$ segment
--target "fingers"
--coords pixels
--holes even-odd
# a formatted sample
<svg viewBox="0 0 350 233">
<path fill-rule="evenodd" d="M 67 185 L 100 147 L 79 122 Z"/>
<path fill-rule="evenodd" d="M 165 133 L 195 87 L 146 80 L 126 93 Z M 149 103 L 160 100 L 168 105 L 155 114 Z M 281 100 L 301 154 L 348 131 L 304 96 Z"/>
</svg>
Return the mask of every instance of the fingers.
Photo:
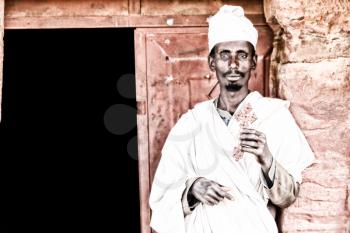
<svg viewBox="0 0 350 233">
<path fill-rule="evenodd" d="M 232 190 L 232 188 L 224 186 L 221 186 L 221 190 L 225 192 L 225 198 L 226 198 L 232 201 L 234 200 L 234 198 L 231 194 L 227 193 Z"/>
<path fill-rule="evenodd" d="M 226 187 L 219 184 L 219 186 L 214 188 L 216 189 L 214 190 L 217 190 L 217 192 L 220 192 L 220 196 L 224 198 L 226 198 L 230 200 L 234 200 L 234 198 L 231 194 L 227 193 L 232 190 L 230 187 Z"/>
<path fill-rule="evenodd" d="M 232 188 L 224 186 L 221 186 L 221 189 L 226 192 L 233 190 L 232 189 Z"/>
<path fill-rule="evenodd" d="M 207 193 L 208 199 L 209 201 L 216 205 L 217 204 L 224 199 L 223 197 L 219 196 L 216 192 L 212 191 L 213 192 L 209 192 Z"/>
<path fill-rule="evenodd" d="M 226 198 L 232 201 L 234 201 L 234 198 L 231 194 L 227 193 L 225 195 Z"/>
<path fill-rule="evenodd" d="M 261 137 L 256 135 L 257 134 L 249 134 L 241 132 L 240 136 L 240 140 L 243 141 L 243 140 L 250 141 L 261 141 L 262 138 Z"/>
<path fill-rule="evenodd" d="M 226 198 L 230 200 L 234 200 L 233 196 L 228 193 L 231 189 L 227 187 L 221 185 L 213 181 L 207 179 L 203 179 L 202 182 L 198 182 L 194 188 L 193 189 L 192 194 L 201 202 L 208 205 L 215 205 L 222 201 Z"/>
<path fill-rule="evenodd" d="M 252 134 L 256 134 L 254 135 L 260 136 L 262 133 L 254 129 L 248 128 L 242 128 L 241 133 Z"/>
<path fill-rule="evenodd" d="M 226 195 L 226 191 L 223 190 L 222 187 L 221 187 L 218 185 L 213 185 L 212 188 L 215 192 L 221 199 L 222 200 L 224 199 Z"/>
<path fill-rule="evenodd" d="M 241 151 L 242 150 L 244 152 L 246 152 L 259 156 L 261 155 L 261 150 L 256 148 L 246 147 L 242 147 Z"/>
<path fill-rule="evenodd" d="M 247 152 L 253 154 L 257 156 L 261 156 L 266 143 L 266 139 L 264 134 L 263 133 L 256 130 L 255 129 L 243 128 L 240 135 L 240 140 L 241 151 L 243 152 Z"/>
<path fill-rule="evenodd" d="M 222 201 L 225 197 L 226 196 L 226 192 L 222 190 L 221 189 L 218 185 L 214 184 L 207 190 L 206 195 L 204 197 L 208 202 L 215 205 Z"/>
<path fill-rule="evenodd" d="M 247 128 L 243 128 L 240 135 L 240 140 L 243 141 L 251 141 L 262 142 L 260 143 L 265 144 L 266 141 L 265 136 L 264 134 L 256 130 Z"/>
<path fill-rule="evenodd" d="M 242 146 L 240 147 L 248 147 L 257 148 L 261 145 L 257 142 L 255 141 L 250 141 L 242 140 L 240 145 Z"/>
<path fill-rule="evenodd" d="M 223 198 L 218 196 L 213 190 L 208 190 L 203 194 L 195 195 L 196 198 L 203 203 L 209 205 L 215 205 L 219 203 Z"/>
<path fill-rule="evenodd" d="M 211 205 L 213 205 L 213 203 L 211 203 L 208 201 L 202 196 L 196 196 L 197 199 L 204 204 Z"/>
</svg>

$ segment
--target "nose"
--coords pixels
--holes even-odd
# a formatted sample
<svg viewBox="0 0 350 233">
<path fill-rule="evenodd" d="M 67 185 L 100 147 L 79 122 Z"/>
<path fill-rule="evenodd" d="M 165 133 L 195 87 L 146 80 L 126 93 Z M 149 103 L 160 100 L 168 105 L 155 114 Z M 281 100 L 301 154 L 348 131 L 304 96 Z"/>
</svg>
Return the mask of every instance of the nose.
<svg viewBox="0 0 350 233">
<path fill-rule="evenodd" d="M 237 69 L 238 65 L 238 62 L 235 56 L 231 56 L 230 60 L 229 61 L 229 65 L 230 69 Z"/>
</svg>

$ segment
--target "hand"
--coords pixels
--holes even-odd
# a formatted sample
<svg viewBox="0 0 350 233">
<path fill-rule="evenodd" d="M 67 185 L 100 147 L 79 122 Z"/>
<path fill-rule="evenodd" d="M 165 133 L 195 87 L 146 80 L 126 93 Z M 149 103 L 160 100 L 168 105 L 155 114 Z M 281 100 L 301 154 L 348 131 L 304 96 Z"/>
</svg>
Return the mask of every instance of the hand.
<svg viewBox="0 0 350 233">
<path fill-rule="evenodd" d="M 261 164 L 262 169 L 264 173 L 268 173 L 269 170 L 272 164 L 272 155 L 268 147 L 265 135 L 263 133 L 256 130 L 247 128 L 243 128 L 241 132 L 240 137 L 241 143 L 240 141 L 241 151 L 244 152 L 248 152 L 255 155 L 257 157 L 257 161 Z"/>
<path fill-rule="evenodd" d="M 208 205 L 215 205 L 217 204 L 225 198 L 227 198 L 230 200 L 234 200 L 233 196 L 228 193 L 228 191 L 232 189 L 229 188 L 221 185 L 211 180 L 202 177 L 198 179 L 192 184 L 192 185 L 189 191 L 191 195 L 201 202 Z"/>
</svg>

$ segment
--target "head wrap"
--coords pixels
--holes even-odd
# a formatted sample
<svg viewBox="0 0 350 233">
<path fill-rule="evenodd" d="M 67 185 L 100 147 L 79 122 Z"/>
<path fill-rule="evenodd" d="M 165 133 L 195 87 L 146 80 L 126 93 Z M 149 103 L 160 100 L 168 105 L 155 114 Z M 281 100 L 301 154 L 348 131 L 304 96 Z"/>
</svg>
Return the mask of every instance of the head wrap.
<svg viewBox="0 0 350 233">
<path fill-rule="evenodd" d="M 242 7 L 238 6 L 223 5 L 215 15 L 209 18 L 208 41 L 209 49 L 209 53 L 216 44 L 223 42 L 233 41 L 237 41 L 241 40 L 250 42 L 256 50 L 256 46 L 258 37 L 258 33 L 257 31 L 249 19 L 244 16 L 244 11 Z"/>
</svg>

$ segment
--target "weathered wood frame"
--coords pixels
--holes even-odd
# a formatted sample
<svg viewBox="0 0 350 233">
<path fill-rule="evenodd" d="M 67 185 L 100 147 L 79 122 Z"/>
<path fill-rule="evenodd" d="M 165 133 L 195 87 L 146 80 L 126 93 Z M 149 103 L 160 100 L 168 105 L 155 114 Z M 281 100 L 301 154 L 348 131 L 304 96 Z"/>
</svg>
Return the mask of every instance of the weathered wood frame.
<svg viewBox="0 0 350 233">
<path fill-rule="evenodd" d="M 265 24 L 261 0 L 244 0 L 216 1 L 204 0 L 192 3 L 180 4 L 175 5 L 180 9 L 171 9 L 166 3 L 176 4 L 171 0 L 164 0 L 160 1 L 156 0 L 88 0 L 84 1 L 78 0 L 67 1 L 63 0 L 38 1 L 32 0 L 7 0 L 5 7 L 5 29 L 35 29 L 62 28 L 95 28 L 138 27 L 167 27 L 171 26 L 178 27 L 183 27 L 206 26 L 206 22 L 208 15 L 216 11 L 222 4 L 242 5 L 246 8 L 246 13 L 256 22 L 260 21 Z M 157 5 L 163 5 L 153 11 L 152 7 L 157 7 Z M 169 19 L 172 19 L 173 24 L 169 24 Z M 201 12 L 195 9 L 202 8 Z M 254 7 L 249 6 L 254 5 Z"/>
<path fill-rule="evenodd" d="M 131 15 L 129 16 L 87 16 L 69 17 L 67 16 L 55 18 L 37 17 L 33 17 L 5 18 L 5 29 L 41 29 L 64 28 L 110 28 L 133 27 L 143 28 L 148 27 L 152 28 L 169 27 L 201 27 L 208 26 L 206 22 L 208 15 L 185 16 L 175 15 L 149 16 L 135 15 Z M 256 22 L 264 23 L 265 21 L 264 17 L 260 15 L 248 15 L 248 17 Z M 174 23 L 169 24 L 170 21 Z"/>
</svg>

